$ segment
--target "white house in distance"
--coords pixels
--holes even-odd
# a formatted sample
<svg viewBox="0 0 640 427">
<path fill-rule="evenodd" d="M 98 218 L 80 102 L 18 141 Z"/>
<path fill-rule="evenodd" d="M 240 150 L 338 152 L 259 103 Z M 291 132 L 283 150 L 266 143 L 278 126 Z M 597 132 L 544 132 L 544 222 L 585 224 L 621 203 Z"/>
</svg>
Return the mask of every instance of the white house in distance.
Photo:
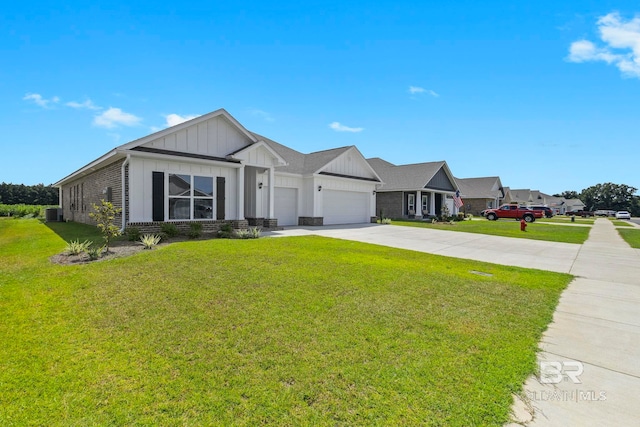
<svg viewBox="0 0 640 427">
<path fill-rule="evenodd" d="M 345 147 L 308 154 L 298 152 L 247 130 L 223 108 L 117 147 L 54 184 L 60 191 L 60 203 L 63 219 L 93 224 L 89 216 L 93 204 L 104 198 L 123 210 L 118 219 L 124 228 L 134 226 L 146 231 L 158 231 L 162 223 L 171 222 L 184 229 L 193 221 L 201 222 L 205 231 L 217 230 L 224 222 L 231 222 L 236 228 L 251 225 L 270 227 L 282 225 L 313 225 L 363 223 L 375 220 L 375 190 L 382 180 L 355 146 Z"/>
</svg>

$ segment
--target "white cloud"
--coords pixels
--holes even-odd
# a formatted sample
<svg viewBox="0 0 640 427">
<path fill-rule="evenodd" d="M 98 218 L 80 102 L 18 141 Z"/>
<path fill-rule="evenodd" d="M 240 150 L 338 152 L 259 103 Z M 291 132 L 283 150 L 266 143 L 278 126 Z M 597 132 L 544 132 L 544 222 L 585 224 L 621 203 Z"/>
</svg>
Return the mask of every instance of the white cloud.
<svg viewBox="0 0 640 427">
<path fill-rule="evenodd" d="M 597 22 L 600 39 L 604 42 L 604 46 L 600 47 L 588 40 L 580 40 L 572 43 L 569 50 L 568 61 L 573 62 L 600 61 L 615 65 L 625 76 L 640 78 L 640 15 L 626 21 L 615 11 L 600 18 Z"/>
<path fill-rule="evenodd" d="M 40 94 L 34 93 L 26 93 L 22 100 L 31 101 L 43 108 L 49 108 L 49 105 L 57 103 L 60 101 L 60 97 L 55 96 L 50 99 L 43 98 Z"/>
<path fill-rule="evenodd" d="M 81 103 L 74 101 L 67 102 L 65 105 L 73 108 L 80 109 L 100 110 L 102 108 L 100 107 L 95 105 L 91 100 L 87 98 L 84 102 Z"/>
<path fill-rule="evenodd" d="M 409 86 L 409 88 L 408 92 L 413 95 L 425 93 L 430 95 L 434 97 L 439 97 L 439 94 L 434 91 L 430 89 L 428 90 L 424 88 L 415 86 Z"/>
<path fill-rule="evenodd" d="M 364 130 L 365 129 L 360 127 L 358 128 L 354 128 L 343 125 L 338 122 L 333 122 L 328 126 L 332 129 L 338 132 L 349 132 L 356 133 L 360 132 Z"/>
<path fill-rule="evenodd" d="M 169 127 L 177 125 L 195 118 L 199 116 L 200 115 L 193 115 L 181 116 L 177 114 L 169 114 L 164 116 L 166 120 L 165 127 Z"/>
<path fill-rule="evenodd" d="M 109 109 L 94 117 L 93 124 L 96 126 L 112 129 L 121 125 L 126 126 L 136 126 L 141 120 L 141 118 L 129 113 L 124 112 L 118 108 L 110 107 Z"/>
<path fill-rule="evenodd" d="M 255 116 L 261 117 L 263 119 L 268 122 L 274 122 L 275 120 L 271 115 L 271 114 L 265 111 L 257 109 L 252 109 L 254 110 L 250 110 L 250 113 Z"/>
</svg>

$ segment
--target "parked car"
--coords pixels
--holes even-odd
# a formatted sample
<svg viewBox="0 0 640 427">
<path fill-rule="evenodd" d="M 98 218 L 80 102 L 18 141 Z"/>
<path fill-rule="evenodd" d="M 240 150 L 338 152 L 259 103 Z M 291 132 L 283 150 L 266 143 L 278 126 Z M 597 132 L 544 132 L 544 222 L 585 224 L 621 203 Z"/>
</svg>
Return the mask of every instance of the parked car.
<svg viewBox="0 0 640 427">
<path fill-rule="evenodd" d="M 541 211 L 535 211 L 526 207 L 522 207 L 515 204 L 506 204 L 496 209 L 489 209 L 485 210 L 484 215 L 488 220 L 493 221 L 503 218 L 509 218 L 518 220 L 523 219 L 527 222 L 534 222 L 536 218 L 542 218 L 545 214 Z"/>
<path fill-rule="evenodd" d="M 626 219 L 630 220 L 631 218 L 631 216 L 629 212 L 627 211 L 617 211 L 615 215 L 616 219 Z"/>
<path fill-rule="evenodd" d="M 594 213 L 595 216 L 599 216 L 606 217 L 611 216 L 609 217 L 614 217 L 616 213 L 616 211 L 612 210 L 607 210 L 601 209 L 603 210 L 596 210 Z"/>
<path fill-rule="evenodd" d="M 530 210 L 531 209 L 535 211 L 540 211 L 544 212 L 544 216 L 547 218 L 552 218 L 554 215 L 554 213 L 552 209 L 548 207 L 544 206 L 530 206 Z"/>
</svg>

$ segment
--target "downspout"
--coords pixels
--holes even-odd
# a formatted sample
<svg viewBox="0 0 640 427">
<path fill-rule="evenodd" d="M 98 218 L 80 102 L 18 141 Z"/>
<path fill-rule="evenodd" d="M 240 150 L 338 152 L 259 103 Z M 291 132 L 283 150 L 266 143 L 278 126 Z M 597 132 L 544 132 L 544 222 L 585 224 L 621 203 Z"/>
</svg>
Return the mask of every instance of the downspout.
<svg viewBox="0 0 640 427">
<path fill-rule="evenodd" d="M 121 167 L 121 177 L 122 183 L 121 181 L 122 195 L 122 226 L 120 232 L 124 233 L 126 226 L 126 190 L 125 186 L 126 184 L 125 173 L 125 169 L 128 164 L 130 160 L 130 154 L 127 154 L 127 156 Z"/>
</svg>

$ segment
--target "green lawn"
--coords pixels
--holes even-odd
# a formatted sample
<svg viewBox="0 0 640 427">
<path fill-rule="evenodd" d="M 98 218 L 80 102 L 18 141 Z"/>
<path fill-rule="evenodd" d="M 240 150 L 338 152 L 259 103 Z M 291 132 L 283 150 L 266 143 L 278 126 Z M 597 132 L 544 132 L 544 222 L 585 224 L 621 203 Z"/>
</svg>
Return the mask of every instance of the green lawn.
<svg viewBox="0 0 640 427">
<path fill-rule="evenodd" d="M 626 221 L 622 220 L 611 220 L 614 226 L 619 227 L 633 227 L 633 225 Z"/>
<path fill-rule="evenodd" d="M 634 228 L 618 228 L 617 230 L 624 240 L 633 248 L 640 249 L 640 229 Z"/>
<path fill-rule="evenodd" d="M 85 238 L 73 224 L 55 224 L 56 232 L 35 220 L 0 220 L 0 391 L 0 425 L 83 425 L 454 425 L 502 425 L 507 421 L 513 395 L 535 368 L 536 346 L 552 315 L 560 294 L 572 277 L 568 275 L 461 260 L 353 242 L 317 237 L 265 238 L 257 240 L 217 240 L 182 242 L 123 258 L 72 266 L 52 265 L 47 258 L 66 246 L 60 235 Z"/>
<path fill-rule="evenodd" d="M 536 240 L 582 244 L 587 238 L 591 227 L 585 226 L 581 227 L 571 226 L 555 225 L 551 223 L 543 224 L 537 220 L 533 223 L 528 224 L 526 232 L 520 231 L 520 225 L 519 221 L 508 219 L 501 219 L 497 221 L 491 221 L 484 219 L 475 219 L 471 221 L 464 221 L 449 223 L 437 223 L 433 224 L 427 221 L 413 221 L 393 220 L 392 225 L 420 227 L 493 235 L 507 237 L 524 238 Z"/>
<path fill-rule="evenodd" d="M 545 218 L 537 219 L 536 221 L 553 223 L 570 224 L 572 223 L 571 218 L 563 215 L 555 216 L 551 218 Z M 583 225 L 593 225 L 596 219 L 592 218 L 575 217 L 573 223 Z"/>
</svg>

